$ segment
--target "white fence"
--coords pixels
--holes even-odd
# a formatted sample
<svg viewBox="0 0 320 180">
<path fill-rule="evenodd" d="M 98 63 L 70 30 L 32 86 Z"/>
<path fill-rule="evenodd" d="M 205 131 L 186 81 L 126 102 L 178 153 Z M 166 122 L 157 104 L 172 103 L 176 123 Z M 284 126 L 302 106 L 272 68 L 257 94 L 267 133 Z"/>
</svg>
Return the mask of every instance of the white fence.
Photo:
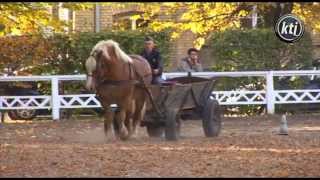
<svg viewBox="0 0 320 180">
<path fill-rule="evenodd" d="M 262 90 L 249 91 L 245 90 L 233 91 L 213 91 L 212 96 L 219 101 L 220 105 L 239 105 L 262 104 L 266 104 L 268 113 L 273 115 L 275 108 L 275 104 L 302 103 L 320 103 L 320 89 L 310 90 L 303 89 L 301 90 L 274 90 L 274 77 L 279 76 L 303 76 L 320 75 L 320 71 L 314 70 L 306 70 L 304 71 L 260 71 L 238 72 L 201 72 L 193 73 L 192 76 L 207 77 L 264 77 L 266 80 L 266 88 Z M 24 76 L 4 77 L 0 77 L 0 82 L 17 81 L 51 81 L 51 96 L 46 96 L 42 95 L 36 96 L 0 96 L 0 110 L 19 109 L 52 109 L 52 116 L 54 120 L 59 119 L 59 112 L 61 108 L 92 108 L 101 107 L 101 106 L 94 94 L 85 94 L 59 95 L 59 81 L 68 81 L 73 80 L 84 81 L 87 77 L 84 75 L 65 75 L 59 76 Z M 170 78 L 187 75 L 187 73 L 181 72 L 175 73 L 164 73 L 164 78 Z"/>
</svg>

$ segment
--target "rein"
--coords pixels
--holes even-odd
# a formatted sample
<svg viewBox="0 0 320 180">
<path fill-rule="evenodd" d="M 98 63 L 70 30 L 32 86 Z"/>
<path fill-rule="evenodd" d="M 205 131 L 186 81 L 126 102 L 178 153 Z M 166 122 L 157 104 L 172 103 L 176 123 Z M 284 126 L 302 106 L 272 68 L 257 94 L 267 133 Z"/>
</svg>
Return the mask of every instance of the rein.
<svg viewBox="0 0 320 180">
<path fill-rule="evenodd" d="M 102 84 L 111 85 L 121 85 L 134 84 L 132 85 L 138 84 L 141 82 L 137 80 L 117 80 L 119 81 L 111 80 L 104 80 L 97 85 L 104 85 Z"/>
<path fill-rule="evenodd" d="M 136 70 L 132 65 L 133 64 L 128 63 L 130 73 L 129 71 L 129 80 L 104 80 L 97 82 L 97 86 L 103 85 L 107 84 L 105 85 L 124 85 L 131 84 L 135 85 L 144 83 L 143 78 Z M 132 68 L 134 72 L 137 75 L 139 80 L 133 80 L 132 77 Z M 93 74 L 91 73 L 89 74 L 87 74 L 87 76 L 91 76 L 92 78 Z M 91 56 L 95 57 L 92 55 L 91 55 Z M 146 76 L 149 74 L 145 75 Z"/>
</svg>

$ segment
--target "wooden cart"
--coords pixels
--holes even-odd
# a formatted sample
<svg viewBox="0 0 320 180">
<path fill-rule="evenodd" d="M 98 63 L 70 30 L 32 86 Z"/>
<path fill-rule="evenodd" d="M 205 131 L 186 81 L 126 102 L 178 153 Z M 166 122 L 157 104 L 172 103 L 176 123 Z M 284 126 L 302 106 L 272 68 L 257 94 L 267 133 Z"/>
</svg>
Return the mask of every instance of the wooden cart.
<svg viewBox="0 0 320 180">
<path fill-rule="evenodd" d="M 212 137 L 216 136 L 220 133 L 221 125 L 221 116 L 219 104 L 216 100 L 212 99 L 210 95 L 213 89 L 215 80 L 197 77 L 188 76 L 184 77 L 180 77 L 167 80 L 166 83 L 159 85 L 152 85 L 148 87 L 149 91 L 149 98 L 146 115 L 140 126 L 146 126 L 149 137 L 160 137 L 165 135 L 166 140 L 178 140 L 180 132 L 181 122 L 180 114 L 185 110 L 189 110 L 191 109 L 198 114 L 202 121 L 204 133 L 206 137 Z"/>
</svg>

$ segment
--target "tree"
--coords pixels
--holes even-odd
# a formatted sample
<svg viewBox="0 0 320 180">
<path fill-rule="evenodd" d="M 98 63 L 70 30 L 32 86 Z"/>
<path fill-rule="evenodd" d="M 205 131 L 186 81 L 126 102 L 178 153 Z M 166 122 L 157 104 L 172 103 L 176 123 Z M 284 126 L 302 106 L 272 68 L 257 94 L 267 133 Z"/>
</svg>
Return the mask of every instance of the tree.
<svg viewBox="0 0 320 180">
<path fill-rule="evenodd" d="M 49 26 L 55 32 L 61 32 L 65 26 L 67 26 L 66 22 L 64 22 L 53 16 L 52 15 L 49 10 L 54 7 L 60 5 L 69 9 L 76 10 L 88 8 L 92 7 L 92 3 L 50 3 L 28 2 L 14 2 L 6 3 L 2 2 L 0 5 L 0 10 L 1 14 L 0 19 L 0 36 L 9 35 L 7 34 L 13 35 L 36 34 L 43 33 Z"/>
<path fill-rule="evenodd" d="M 53 42 L 49 40 L 46 36 L 41 36 L 48 30 L 52 30 L 53 33 L 62 32 L 64 27 L 69 25 L 65 22 L 60 20 L 50 12 L 50 8 L 54 8 L 60 6 L 74 10 L 78 10 L 92 7 L 92 3 L 35 3 L 27 2 L 19 3 L 13 2 L 15 3 L 0 3 L 0 36 L 2 36 L 0 39 L 0 69 L 10 66 L 14 70 L 26 69 L 26 67 L 30 67 L 36 64 L 49 63 L 51 58 L 55 58 L 58 56 L 55 51 Z"/>
<path fill-rule="evenodd" d="M 142 5 L 142 9 L 143 8 L 147 10 L 143 17 L 148 20 L 152 19 L 152 23 L 149 24 L 151 28 L 157 31 L 167 28 L 173 29 L 172 38 L 177 38 L 181 33 L 185 31 L 190 30 L 197 35 L 196 45 L 200 46 L 209 35 L 214 31 L 222 31 L 228 28 L 233 27 L 240 27 L 240 23 L 239 18 L 247 15 L 249 13 L 244 9 L 247 9 L 247 3 L 194 3 L 186 2 L 182 3 L 162 3 L 162 8 L 155 8 L 156 4 L 150 4 Z M 160 16 L 160 12 L 165 15 Z M 172 17 L 176 17 L 173 20 Z"/>
<path fill-rule="evenodd" d="M 315 2 L 311 3 L 298 2 L 278 3 L 279 2 L 267 3 L 239 2 L 230 2 L 226 3 L 218 2 L 207 2 L 203 3 L 191 2 L 144 3 L 76 3 L 72 2 L 64 3 L 15 2 L 13 3 L 0 3 L 0 36 L 9 35 L 41 34 L 50 26 L 54 32 L 62 32 L 63 28 L 69 25 L 65 22 L 61 21 L 50 13 L 49 9 L 60 5 L 67 8 L 74 10 L 93 8 L 95 4 L 105 5 L 111 8 L 116 7 L 120 7 L 125 8 L 129 6 L 135 6 L 144 13 L 140 15 L 135 15 L 131 18 L 138 19 L 142 18 L 146 21 L 150 22 L 146 28 L 156 31 L 161 31 L 164 29 L 171 29 L 171 39 L 177 38 L 182 32 L 190 30 L 197 36 L 195 44 L 199 49 L 215 32 L 224 31 L 231 28 L 244 28 L 243 24 L 243 20 L 251 15 L 252 7 L 256 5 L 258 14 L 263 18 L 258 27 L 269 28 L 273 27 L 274 23 L 282 14 L 291 13 L 297 14 L 304 22 L 307 26 L 316 31 L 320 31 L 320 4 Z M 6 63 L 14 61 L 18 61 L 24 57 L 18 58 L 14 55 L 10 55 L 10 48 L 3 47 L 2 56 L 1 63 Z M 45 49 L 50 49 L 49 44 L 45 44 L 46 40 L 42 38 L 41 43 L 35 43 L 40 41 L 39 40 L 28 42 L 30 44 L 38 44 L 39 48 L 37 52 L 45 53 Z M 10 42 L 14 43 L 21 42 L 10 39 L 9 42 L 0 42 L 5 44 Z M 30 51 L 36 53 L 35 48 Z M 35 62 L 30 60 L 30 64 Z M 42 42 L 45 46 L 41 47 Z M 28 57 L 31 55 L 25 55 Z"/>
<path fill-rule="evenodd" d="M 283 14 L 292 13 L 296 14 L 304 21 L 307 26 L 316 31 L 320 31 L 320 8 L 320 4 L 316 2 L 311 3 L 299 2 L 295 3 L 291 2 L 285 3 L 276 2 L 264 3 L 242 2 L 230 2 L 226 3 L 218 2 L 207 2 L 203 3 L 191 2 L 172 2 L 168 3 L 135 3 L 141 10 L 145 12 L 141 17 L 149 21 L 151 20 L 149 27 L 157 31 L 168 28 L 173 29 L 172 38 L 179 37 L 180 34 L 185 31 L 190 30 L 197 35 L 197 39 L 195 43 L 199 48 L 213 32 L 223 31 L 229 28 L 240 28 L 242 20 L 251 15 L 253 5 L 257 7 L 258 14 L 262 17 L 261 22 L 258 27 L 270 28 L 274 26 L 275 21 Z"/>
</svg>

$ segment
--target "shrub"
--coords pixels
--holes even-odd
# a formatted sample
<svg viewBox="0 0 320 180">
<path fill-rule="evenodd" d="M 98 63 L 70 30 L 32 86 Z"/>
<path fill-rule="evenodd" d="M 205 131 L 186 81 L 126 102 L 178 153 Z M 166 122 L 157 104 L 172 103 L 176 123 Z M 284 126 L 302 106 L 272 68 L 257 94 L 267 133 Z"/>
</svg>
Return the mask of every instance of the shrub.
<svg viewBox="0 0 320 180">
<path fill-rule="evenodd" d="M 48 53 L 52 47 L 50 45 L 46 39 L 37 35 L 32 36 L 6 36 L 0 38 L 0 52 L 1 50 L 0 59 L 1 59 L 0 64 L 0 68 L 2 69 L 8 65 L 14 66 L 16 68 L 21 68 L 25 67 L 29 65 L 35 65 L 33 64 L 43 63 L 43 60 L 50 56 Z"/>
<path fill-rule="evenodd" d="M 307 69 L 311 66 L 312 58 L 312 44 L 310 35 L 307 31 L 301 39 L 297 42 L 290 44 L 280 41 L 276 36 L 273 29 L 260 29 L 238 30 L 231 29 L 224 32 L 215 33 L 209 40 L 209 45 L 212 49 L 212 55 L 215 62 L 214 66 L 212 68 L 213 71 L 258 71 L 281 70 L 288 70 Z M 265 79 L 258 77 L 251 77 L 249 78 L 223 78 L 219 79 L 219 82 L 216 87 L 217 90 L 233 90 L 243 88 L 254 90 L 260 90 L 265 88 Z M 306 82 L 300 78 L 296 78 L 295 80 L 288 82 L 290 87 L 301 87 Z M 253 113 L 258 111 L 253 110 L 252 108 L 256 109 L 257 107 L 242 106 L 240 112 L 241 113 Z M 275 88 L 281 88 L 282 85 L 275 81 Z"/>
<path fill-rule="evenodd" d="M 169 31 L 156 32 L 124 31 L 112 31 L 108 32 L 93 33 L 91 32 L 70 34 L 55 34 L 49 37 L 43 37 L 39 35 L 29 36 L 16 36 L 4 37 L 0 39 L 0 46 L 1 54 L 0 69 L 12 63 L 19 65 L 20 69 L 29 66 L 30 68 L 24 68 L 24 72 L 34 75 L 77 74 L 84 74 L 85 72 L 84 64 L 95 44 L 101 40 L 112 39 L 119 43 L 120 47 L 128 54 L 140 54 L 144 46 L 144 38 L 148 35 L 153 37 L 167 65 L 169 54 L 169 40 L 170 38 Z M 65 90 L 70 92 L 78 89 L 83 86 L 81 83 L 66 83 Z M 39 85 L 41 86 L 41 91 L 45 93 L 50 93 L 49 84 L 45 82 L 41 82 Z"/>
<path fill-rule="evenodd" d="M 150 32 L 128 31 L 116 31 L 112 32 L 90 33 L 84 33 L 74 34 L 72 37 L 73 40 L 71 45 L 72 53 L 73 61 L 82 64 L 82 67 L 78 67 L 80 72 L 84 73 L 83 65 L 85 61 L 89 55 L 93 46 L 101 40 L 113 39 L 114 41 L 118 42 L 120 46 L 126 53 L 131 54 L 139 54 L 142 52 L 144 45 L 144 37 L 148 35 L 153 37 L 165 61 L 165 64 L 168 64 L 169 52 L 169 38 L 168 31 L 158 32 Z"/>
</svg>

